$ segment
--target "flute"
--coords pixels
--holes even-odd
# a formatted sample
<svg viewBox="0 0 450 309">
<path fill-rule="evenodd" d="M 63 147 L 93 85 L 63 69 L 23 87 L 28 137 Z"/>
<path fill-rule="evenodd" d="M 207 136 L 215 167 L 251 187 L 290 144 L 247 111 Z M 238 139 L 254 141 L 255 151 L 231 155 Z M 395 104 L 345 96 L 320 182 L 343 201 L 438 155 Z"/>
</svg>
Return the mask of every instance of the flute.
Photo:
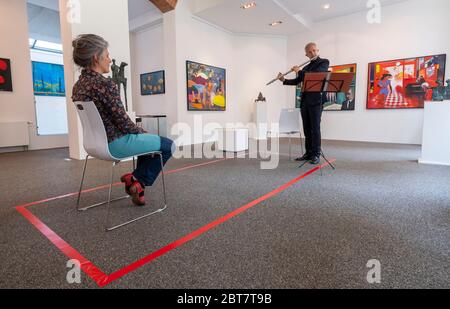
<svg viewBox="0 0 450 309">
<path fill-rule="evenodd" d="M 279 77 L 277 77 L 265 85 L 267 86 L 275 82 L 281 78 L 282 77 L 284 77 L 289 74 L 293 72 L 292 68 L 290 71 L 286 73 Z M 299 66 L 300 68 L 305 66 L 311 62 L 317 59 L 320 56 L 317 56 L 313 58 L 304 63 Z"/>
</svg>

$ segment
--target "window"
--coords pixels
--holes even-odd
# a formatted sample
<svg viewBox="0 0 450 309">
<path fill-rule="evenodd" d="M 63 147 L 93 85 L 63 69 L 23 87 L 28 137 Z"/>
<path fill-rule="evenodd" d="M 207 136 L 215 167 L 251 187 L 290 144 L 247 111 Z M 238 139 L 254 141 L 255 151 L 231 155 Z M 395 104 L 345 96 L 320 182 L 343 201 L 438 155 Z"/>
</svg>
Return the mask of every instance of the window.
<svg viewBox="0 0 450 309">
<path fill-rule="evenodd" d="M 31 63 L 33 75 L 33 86 L 35 97 L 35 103 L 37 132 L 38 136 L 58 135 L 63 135 L 68 134 L 68 128 L 65 91 L 63 62 L 62 45 L 30 38 L 29 43 L 31 57 L 32 63 Z"/>
<path fill-rule="evenodd" d="M 54 43 L 40 40 L 36 40 L 31 38 L 29 40 L 29 45 L 31 49 L 45 51 L 55 53 L 62 54 L 63 51 L 62 44 Z"/>
</svg>

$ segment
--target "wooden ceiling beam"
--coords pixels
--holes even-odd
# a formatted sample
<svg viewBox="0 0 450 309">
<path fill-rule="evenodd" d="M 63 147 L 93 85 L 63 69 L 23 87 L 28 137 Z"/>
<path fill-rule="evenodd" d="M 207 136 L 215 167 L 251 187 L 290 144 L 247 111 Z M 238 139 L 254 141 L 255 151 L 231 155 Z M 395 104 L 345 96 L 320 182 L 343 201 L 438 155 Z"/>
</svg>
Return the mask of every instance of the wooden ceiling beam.
<svg viewBox="0 0 450 309">
<path fill-rule="evenodd" d="M 163 13 L 166 13 L 175 9 L 177 4 L 177 1 L 179 0 L 148 0 L 151 2 Z"/>
</svg>

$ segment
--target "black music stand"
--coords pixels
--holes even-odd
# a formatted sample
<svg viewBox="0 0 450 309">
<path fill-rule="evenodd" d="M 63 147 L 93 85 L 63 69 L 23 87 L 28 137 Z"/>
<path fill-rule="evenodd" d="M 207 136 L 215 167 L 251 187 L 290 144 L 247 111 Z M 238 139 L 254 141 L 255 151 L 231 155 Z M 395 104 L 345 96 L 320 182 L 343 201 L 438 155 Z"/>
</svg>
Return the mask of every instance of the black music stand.
<svg viewBox="0 0 450 309">
<path fill-rule="evenodd" d="M 305 77 L 303 82 L 302 93 L 321 93 L 321 101 L 323 97 L 323 93 L 334 93 L 345 92 L 349 91 L 352 82 L 354 78 L 354 73 L 340 73 L 325 72 L 321 73 L 306 73 Z M 330 165 L 333 170 L 336 170 L 332 163 L 328 160 L 321 149 L 320 156 Z M 308 162 L 304 162 L 300 167 L 301 168 Z"/>
</svg>

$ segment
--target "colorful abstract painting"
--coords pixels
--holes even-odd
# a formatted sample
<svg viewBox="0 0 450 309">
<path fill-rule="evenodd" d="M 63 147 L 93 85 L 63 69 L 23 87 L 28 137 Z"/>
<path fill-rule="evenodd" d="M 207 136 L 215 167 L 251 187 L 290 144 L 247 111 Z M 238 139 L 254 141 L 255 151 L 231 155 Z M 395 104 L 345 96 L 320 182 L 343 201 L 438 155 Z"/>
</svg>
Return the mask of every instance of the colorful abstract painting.
<svg viewBox="0 0 450 309">
<path fill-rule="evenodd" d="M 337 73 L 354 73 L 355 76 L 348 92 L 332 93 L 326 93 L 327 99 L 324 105 L 324 111 L 350 111 L 355 110 L 356 83 L 357 64 L 345 64 L 347 65 L 330 66 L 330 71 Z M 296 108 L 300 108 L 301 104 L 301 100 L 302 94 L 301 89 L 301 85 L 296 87 Z"/>
<path fill-rule="evenodd" d="M 433 98 L 433 90 L 440 85 L 444 85 L 445 74 L 446 55 L 437 55 L 388 61 L 369 63 L 368 84 L 367 109 L 393 109 L 424 108 L 424 101 L 431 101 Z"/>
<path fill-rule="evenodd" d="M 189 61 L 186 62 L 187 78 L 187 91 L 188 111 L 226 111 L 226 70 L 224 69 Z"/>
<path fill-rule="evenodd" d="M 11 69 L 10 65 L 10 61 L 11 60 L 7 59 L 0 58 L 0 91 L 4 91 L 11 92 L 13 91 L 12 82 Z"/>
<path fill-rule="evenodd" d="M 37 96 L 58 96 L 62 97 L 66 96 L 65 90 L 64 71 L 64 67 L 61 65 L 49 63 L 37 62 L 32 62 L 33 80 L 34 94 Z"/>
<path fill-rule="evenodd" d="M 154 72 L 143 74 L 141 76 L 141 95 L 153 95 L 164 94 L 165 92 L 165 71 L 156 71 L 158 72 Z"/>
</svg>

